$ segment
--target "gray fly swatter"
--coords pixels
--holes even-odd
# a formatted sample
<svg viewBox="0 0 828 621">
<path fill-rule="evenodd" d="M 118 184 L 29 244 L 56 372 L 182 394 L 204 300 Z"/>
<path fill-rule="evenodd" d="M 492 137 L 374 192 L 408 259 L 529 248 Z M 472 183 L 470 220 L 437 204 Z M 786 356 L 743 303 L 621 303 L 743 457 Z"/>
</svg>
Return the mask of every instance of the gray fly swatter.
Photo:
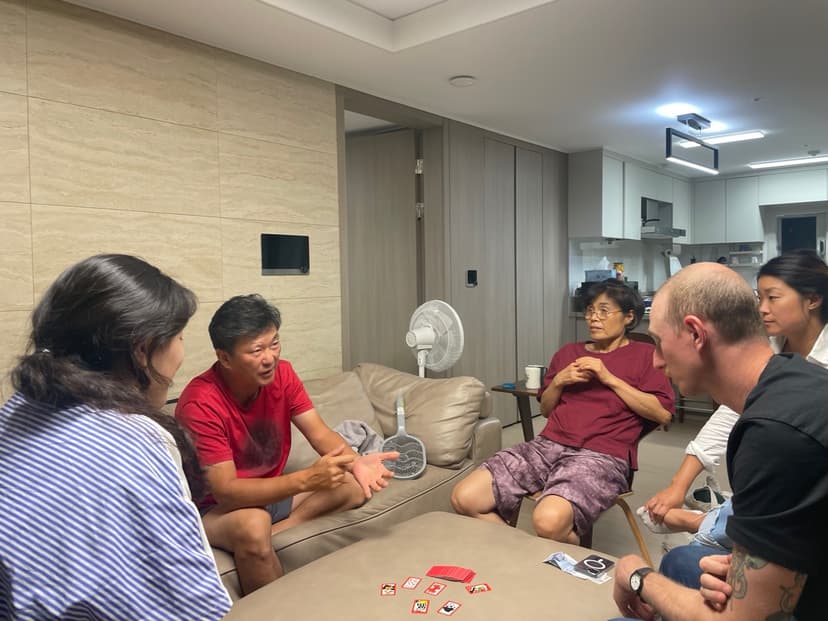
<svg viewBox="0 0 828 621">
<path fill-rule="evenodd" d="M 385 461 L 386 467 L 394 473 L 394 477 L 400 479 L 413 479 L 421 475 L 426 466 L 425 447 L 419 439 L 406 433 L 405 428 L 405 415 L 404 400 L 402 394 L 398 394 L 396 400 L 397 432 L 385 440 L 382 447 L 382 451 L 397 451 L 401 454 L 398 459 Z"/>
</svg>

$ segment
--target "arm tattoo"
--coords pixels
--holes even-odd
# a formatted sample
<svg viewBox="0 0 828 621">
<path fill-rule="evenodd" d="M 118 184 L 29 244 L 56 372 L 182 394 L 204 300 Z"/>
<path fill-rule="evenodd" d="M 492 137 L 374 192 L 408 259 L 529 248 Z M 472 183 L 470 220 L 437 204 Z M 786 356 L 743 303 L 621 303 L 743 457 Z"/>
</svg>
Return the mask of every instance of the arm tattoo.
<svg viewBox="0 0 828 621">
<path fill-rule="evenodd" d="M 731 570 L 728 577 L 728 581 L 731 585 L 733 589 L 732 598 L 737 599 L 743 599 L 747 596 L 748 582 L 746 574 L 747 569 L 761 569 L 767 565 L 767 561 L 758 557 L 750 555 L 747 550 L 738 546 L 734 546 L 732 559 Z"/>
<path fill-rule="evenodd" d="M 748 594 L 748 570 L 758 570 L 767 566 L 768 562 L 760 557 L 754 556 L 740 546 L 734 546 L 731 568 L 728 577 L 728 582 L 733 590 L 731 598 L 731 610 L 735 599 L 746 599 Z M 779 610 L 767 616 L 765 621 L 786 621 L 790 619 L 800 598 L 807 578 L 807 574 L 796 572 L 791 586 L 779 585 L 781 593 L 779 604 Z"/>
<path fill-rule="evenodd" d="M 807 575 L 802 573 L 797 572 L 794 576 L 794 581 L 792 586 L 779 586 L 782 593 L 780 604 L 780 610 L 766 617 L 766 621 L 788 621 L 794 612 L 797 603 L 803 590 Z"/>
</svg>

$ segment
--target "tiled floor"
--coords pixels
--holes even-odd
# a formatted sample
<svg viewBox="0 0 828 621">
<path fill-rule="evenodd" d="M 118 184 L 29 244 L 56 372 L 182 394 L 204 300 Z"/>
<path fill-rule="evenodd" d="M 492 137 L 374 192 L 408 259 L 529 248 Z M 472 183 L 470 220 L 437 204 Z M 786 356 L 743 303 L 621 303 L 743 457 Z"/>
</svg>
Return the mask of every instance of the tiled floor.
<svg viewBox="0 0 828 621">
<path fill-rule="evenodd" d="M 626 499 L 633 511 L 658 491 L 666 486 L 684 457 L 684 448 L 705 422 L 706 418 L 688 415 L 683 423 L 674 423 L 667 432 L 655 431 L 642 441 L 639 452 L 639 470 L 635 476 L 634 495 Z M 594 527 L 593 548 L 615 556 L 622 556 L 628 553 L 638 553 L 638 547 L 621 509 L 614 506 L 602 515 Z M 657 566 L 663 554 L 662 543 L 666 540 L 673 543 L 684 543 L 688 538 L 682 534 L 660 535 L 654 534 L 642 525 L 641 529 L 653 561 Z M 523 440 L 520 424 L 514 424 L 503 429 L 503 446 L 510 446 Z M 518 526 L 531 533 L 531 511 L 533 503 L 525 500 Z M 723 488 L 728 489 L 725 468 L 721 467 L 717 477 Z M 535 416 L 534 425 L 536 433 L 542 429 L 545 419 Z M 695 483 L 702 486 L 705 476 L 704 472 Z"/>
</svg>

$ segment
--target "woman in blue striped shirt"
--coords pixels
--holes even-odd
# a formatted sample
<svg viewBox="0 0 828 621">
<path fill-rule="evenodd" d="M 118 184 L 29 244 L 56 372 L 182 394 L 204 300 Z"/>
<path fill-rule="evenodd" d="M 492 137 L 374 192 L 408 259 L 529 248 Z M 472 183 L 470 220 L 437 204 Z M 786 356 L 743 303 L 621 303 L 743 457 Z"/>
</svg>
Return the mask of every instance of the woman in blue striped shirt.
<svg viewBox="0 0 828 621">
<path fill-rule="evenodd" d="M 196 464 L 193 450 L 173 419 L 161 412 L 171 382 L 183 359 L 182 331 L 197 307 L 194 294 L 150 264 L 128 255 L 95 255 L 69 268 L 51 285 L 33 312 L 29 348 L 11 374 L 16 392 L 0 411 L 0 619 L 219 619 L 228 611 L 231 602 L 222 586 L 183 472 L 183 464 Z M 192 481 L 201 480 L 196 467 Z"/>
</svg>

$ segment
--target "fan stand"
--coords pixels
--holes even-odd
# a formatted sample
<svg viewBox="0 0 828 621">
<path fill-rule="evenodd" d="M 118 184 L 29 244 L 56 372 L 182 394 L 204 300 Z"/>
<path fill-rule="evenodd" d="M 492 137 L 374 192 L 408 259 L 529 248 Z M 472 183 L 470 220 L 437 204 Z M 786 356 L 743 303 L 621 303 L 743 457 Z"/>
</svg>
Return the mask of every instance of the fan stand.
<svg viewBox="0 0 828 621">
<path fill-rule="evenodd" d="M 424 378 L 425 376 L 425 366 L 427 355 L 431 348 L 429 347 L 425 347 L 427 348 L 417 349 L 417 357 L 418 371 L 419 377 Z"/>
</svg>

